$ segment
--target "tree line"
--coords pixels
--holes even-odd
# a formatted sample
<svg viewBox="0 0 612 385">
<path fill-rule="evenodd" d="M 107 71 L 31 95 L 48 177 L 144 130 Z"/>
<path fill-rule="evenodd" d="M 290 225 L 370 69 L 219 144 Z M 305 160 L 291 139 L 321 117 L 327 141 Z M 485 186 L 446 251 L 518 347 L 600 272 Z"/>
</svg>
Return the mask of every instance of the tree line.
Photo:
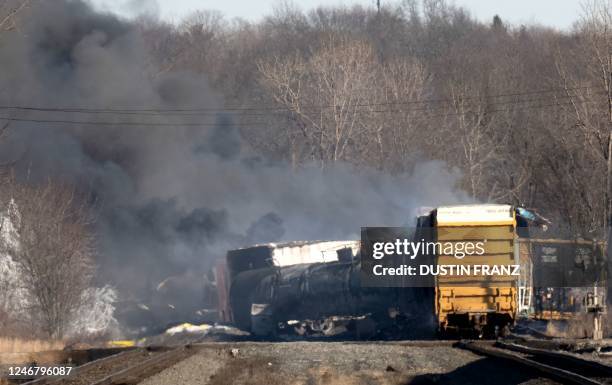
<svg viewBox="0 0 612 385">
<path fill-rule="evenodd" d="M 583 12 L 568 32 L 540 25 L 507 25 L 499 15 L 488 24 L 474 19 L 467 10 L 439 0 L 411 1 L 384 4 L 380 10 L 364 7 L 323 7 L 307 11 L 283 4 L 257 23 L 226 19 L 215 11 L 196 11 L 177 26 L 140 18 L 138 23 L 161 71 L 188 70 L 206 74 L 215 88 L 224 96 L 226 105 L 233 106 L 244 138 L 263 155 L 289 162 L 295 167 L 314 162 L 324 167 L 339 161 L 392 173 L 410 172 L 424 160 L 439 159 L 462 172 L 461 188 L 479 202 L 505 202 L 535 208 L 553 219 L 564 236 L 603 237 L 610 217 L 611 143 L 612 4 L 607 0 L 584 2 Z"/>
</svg>

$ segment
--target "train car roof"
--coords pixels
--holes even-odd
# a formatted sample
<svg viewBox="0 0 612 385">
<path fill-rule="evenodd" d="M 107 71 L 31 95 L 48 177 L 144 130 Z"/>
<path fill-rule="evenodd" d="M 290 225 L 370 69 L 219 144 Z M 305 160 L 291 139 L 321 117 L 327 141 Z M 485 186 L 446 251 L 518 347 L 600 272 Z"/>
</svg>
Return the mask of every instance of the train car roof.
<svg viewBox="0 0 612 385">
<path fill-rule="evenodd" d="M 464 205 L 442 206 L 437 208 L 436 213 L 436 226 L 467 226 L 490 225 L 515 225 L 515 212 L 513 206 L 504 204 L 474 204 L 472 205 Z"/>
<path fill-rule="evenodd" d="M 275 242 L 256 244 L 244 247 L 238 248 L 232 250 L 244 250 L 256 248 L 267 248 L 274 249 L 292 247 L 297 247 L 311 245 L 327 243 L 350 244 L 348 243 L 358 242 L 358 240 L 312 240 L 310 241 L 299 241 Z"/>
<path fill-rule="evenodd" d="M 360 240 L 349 240 L 347 241 L 300 241 L 280 243 L 270 243 L 257 245 L 228 251 L 227 258 L 228 263 L 242 259 L 250 259 L 257 263 L 262 264 L 269 259 L 275 266 L 286 266 L 305 263 L 316 263 L 338 261 L 338 251 L 344 249 L 351 249 L 354 256 L 360 245 Z"/>
</svg>

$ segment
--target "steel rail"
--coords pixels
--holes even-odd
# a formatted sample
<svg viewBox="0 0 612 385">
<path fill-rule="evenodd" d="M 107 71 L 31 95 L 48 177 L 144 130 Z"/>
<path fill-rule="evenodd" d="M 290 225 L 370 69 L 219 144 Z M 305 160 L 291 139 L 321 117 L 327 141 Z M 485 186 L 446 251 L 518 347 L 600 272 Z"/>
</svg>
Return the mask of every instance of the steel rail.
<svg viewBox="0 0 612 385">
<path fill-rule="evenodd" d="M 139 354 L 143 350 L 136 348 L 127 348 L 126 350 L 95 360 L 91 361 L 79 366 L 74 367 L 70 375 L 71 376 L 55 377 L 41 377 L 24 383 L 21 385 L 50 385 L 58 383 L 65 379 L 69 378 L 72 376 L 84 373 L 98 365 L 108 363 L 117 360 L 123 360 L 133 355 Z"/>
<path fill-rule="evenodd" d="M 496 342 L 495 346 L 505 349 L 531 355 L 563 360 L 604 373 L 608 376 L 612 377 L 612 366 L 608 365 L 604 363 L 591 360 L 584 359 L 568 353 L 560 351 L 553 351 L 545 349 L 528 347 L 526 346 L 513 343 Z"/>
<path fill-rule="evenodd" d="M 541 363 L 528 358 L 521 354 L 512 351 L 508 351 L 502 348 L 497 348 L 490 345 L 486 345 L 482 343 L 461 341 L 456 346 L 482 355 L 509 360 L 536 370 L 545 374 L 564 383 L 569 383 L 583 385 L 603 385 L 604 383 L 571 371 L 554 366 Z"/>
<path fill-rule="evenodd" d="M 175 364 L 195 352 L 195 349 L 189 345 L 185 345 L 160 354 L 126 368 L 113 373 L 96 382 L 91 383 L 91 385 L 107 385 L 129 383 L 136 383 L 148 376 L 155 374 Z"/>
</svg>

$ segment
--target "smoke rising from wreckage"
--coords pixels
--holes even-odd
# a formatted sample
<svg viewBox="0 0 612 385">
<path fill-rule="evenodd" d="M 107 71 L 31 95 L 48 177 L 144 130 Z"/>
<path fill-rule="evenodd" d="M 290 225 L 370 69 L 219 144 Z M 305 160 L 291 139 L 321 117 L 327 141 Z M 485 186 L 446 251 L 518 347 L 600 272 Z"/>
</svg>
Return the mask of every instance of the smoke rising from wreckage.
<svg viewBox="0 0 612 385">
<path fill-rule="evenodd" d="M 18 28 L 0 29 L 0 163 L 17 185 L 44 186 L 48 180 L 72 186 L 94 214 L 96 276 L 87 296 L 93 310 L 80 322 L 82 330 L 98 314 L 117 316 L 125 334 L 149 334 L 180 322 L 202 323 L 214 320 L 220 300 L 214 296 L 221 276 L 210 269 L 231 249 L 296 240 L 358 239 L 359 226 L 408 225 L 417 207 L 482 201 L 540 204 L 564 236 L 595 235 L 604 227 L 606 194 L 600 182 L 606 147 L 582 148 L 593 132 L 600 134 L 599 109 L 591 86 L 582 88 L 584 73 L 543 75 L 536 68 L 593 68 L 534 48 L 566 40 L 566 33 L 545 35 L 537 28 L 514 30 L 497 18 L 491 27 L 468 19 L 462 10 L 439 3 L 429 9 L 392 8 L 378 12 L 361 8 L 331 11 L 345 16 L 325 22 L 325 9 L 308 15 L 288 9 L 255 25 L 225 25 L 218 16 L 202 12 L 178 27 L 124 19 L 94 11 L 82 1 L 59 0 L 55 2 L 37 1 L 19 12 Z M 289 298 L 301 296 L 298 281 L 321 280 L 318 295 L 331 297 L 333 284 L 349 294 L 343 303 L 322 303 L 323 308 L 362 306 L 352 297 L 370 297 L 362 304 L 382 313 L 379 293 L 355 292 L 354 266 L 345 265 L 340 260 L 315 266 L 279 266 L 286 276 L 272 274 L 269 266 L 244 273 L 242 290 L 260 295 L 262 301 L 238 306 L 246 326 L 254 312 L 265 320 L 269 290 L 286 278 Z M 571 111 L 558 109 L 548 115 L 532 96 L 557 108 L 557 99 L 585 102 L 579 116 L 593 117 L 593 127 L 577 124 Z M 505 315 L 531 306 L 523 300 L 537 296 L 508 290 L 502 296 Z M 15 255 L 1 251 L 0 273 L 5 283 L 18 281 Z M 595 240 L 581 263 L 583 271 L 595 276 L 601 265 L 585 263 L 590 258 L 600 264 Z M 0 195 L 0 220 L 5 222 L 13 200 L 20 204 L 19 194 Z M 389 32 L 410 39 L 382 39 L 380 18 L 397 22 Z M 262 103 L 262 111 L 233 112 L 232 103 L 246 103 Z M 359 134 L 324 138 L 352 125 L 363 126 Z M 348 103 L 342 119 L 337 119 L 338 99 Z M 334 80 L 328 89 L 316 83 L 327 75 Z M 292 322 L 310 315 L 303 309 L 296 310 Z M 301 98 L 283 98 L 294 90 L 297 82 Z M 541 258 L 555 259 L 558 240 L 552 240 L 554 252 Z M 518 206 L 517 215 L 538 216 Z M 327 282 L 334 270 L 344 280 Z M 328 325 L 314 322 L 309 325 L 325 331 Z M 440 71 L 451 63 L 457 74 Z M 576 241 L 566 248 L 568 255 L 576 251 Z M 572 261 L 566 271 L 580 271 Z M 405 300 L 425 300 L 411 293 Z M 219 71 L 228 62 L 237 68 Z M 577 173 L 587 165 L 593 173 Z M 580 38 L 589 28 L 576 30 Z M 378 109 L 393 104 L 394 111 Z M 527 247 L 540 247 L 539 239 Z M 453 299 L 452 290 L 441 294 Z M 511 90 L 516 99 L 506 100 Z"/>
<path fill-rule="evenodd" d="M 115 123 L 110 125 L 74 125 L 12 121 L 6 135 L 0 143 L 0 163 L 13 163 L 17 179 L 31 184 L 53 178 L 73 184 L 89 198 L 96 215 L 98 285 L 111 284 L 118 288 L 117 314 L 126 325 L 162 325 L 177 319 L 188 320 L 195 318 L 193 310 L 203 307 L 193 303 L 195 297 L 201 302 L 202 278 L 207 270 L 228 249 L 255 243 L 293 239 L 339 239 L 357 237 L 355 223 L 403 224 L 415 207 L 446 202 L 466 201 L 467 197 L 453 188 L 458 175 L 437 162 L 422 163 L 411 175 L 384 175 L 374 170 L 356 168 L 341 163 L 322 169 L 315 164 L 296 171 L 285 164 L 262 159 L 243 142 L 230 114 L 194 117 L 176 116 L 147 116 L 150 125 L 130 126 L 144 117 L 94 115 L 65 110 L 56 112 L 53 119 Z M 111 108 L 117 106 L 169 108 L 214 108 L 222 105 L 219 97 L 210 89 L 204 76 L 186 71 L 160 72 L 150 66 L 151 61 L 136 27 L 112 15 L 96 13 L 82 1 L 37 2 L 20 21 L 20 33 L 0 34 L 0 97 L 6 104 L 63 107 Z M 169 276 L 182 277 L 175 290 L 155 290 Z M 16 119 L 37 119 L 37 112 L 11 110 L 5 113 Z M 138 303 L 145 304 L 149 311 L 138 312 Z M 195 124 L 201 127 L 187 127 L 180 124 Z"/>
<path fill-rule="evenodd" d="M 498 14 L 487 23 L 449 0 L 401 0 L 300 9 L 299 4 L 281 3 L 258 21 L 238 20 L 201 7 L 180 20 L 165 22 L 156 14 L 156 0 L 123 1 L 133 20 L 94 8 L 98 0 L 0 0 L 0 385 L 26 382 L 5 376 L 3 364 L 16 359 L 23 372 L 46 364 L 78 366 L 70 378 L 37 378 L 34 383 L 250 384 L 304 384 L 537 383 L 602 383 L 612 379 L 612 324 L 606 309 L 612 301 L 610 247 L 612 228 L 612 62 L 601 55 L 612 52 L 612 0 L 588 0 L 571 30 L 555 30 L 539 24 L 511 25 Z"/>
</svg>

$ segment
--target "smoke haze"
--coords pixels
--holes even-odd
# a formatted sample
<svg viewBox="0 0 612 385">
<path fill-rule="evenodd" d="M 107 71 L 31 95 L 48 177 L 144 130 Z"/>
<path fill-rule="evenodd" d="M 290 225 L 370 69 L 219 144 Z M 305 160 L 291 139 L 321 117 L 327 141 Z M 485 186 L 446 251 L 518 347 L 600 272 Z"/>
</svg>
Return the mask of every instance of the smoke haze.
<svg viewBox="0 0 612 385">
<path fill-rule="evenodd" d="M 114 125 L 95 125 L 12 121 L 6 138 L 0 141 L 0 162 L 14 161 L 18 177 L 32 181 L 54 178 L 70 182 L 92 195 L 98 215 L 97 223 L 99 279 L 102 283 L 110 282 L 118 287 L 123 298 L 141 298 L 167 276 L 190 273 L 197 277 L 228 249 L 255 243 L 285 240 L 343 239 L 359 237 L 360 226 L 399 225 L 410 223 L 416 207 L 458 202 L 466 198 L 452 188 L 459 177 L 437 162 L 422 163 L 412 175 L 387 176 L 374 170 L 358 170 L 341 163 L 323 170 L 313 165 L 294 171 L 286 164 L 272 163 L 255 155 L 243 141 L 231 115 L 212 114 L 200 116 L 58 113 L 1 109 L 0 114 L 3 118 L 110 122 Z M 57 108 L 70 107 L 101 109 L 162 108 L 221 108 L 223 102 L 208 86 L 205 76 L 184 72 L 160 73 L 152 64 L 137 30 L 128 23 L 110 15 L 96 13 L 83 2 L 63 0 L 36 3 L 22 19 L 19 30 L 0 35 L 0 104 Z M 159 126 L 155 123 L 193 123 L 200 126 Z M 145 121 L 152 125 L 136 126 L 130 123 Z"/>
</svg>

